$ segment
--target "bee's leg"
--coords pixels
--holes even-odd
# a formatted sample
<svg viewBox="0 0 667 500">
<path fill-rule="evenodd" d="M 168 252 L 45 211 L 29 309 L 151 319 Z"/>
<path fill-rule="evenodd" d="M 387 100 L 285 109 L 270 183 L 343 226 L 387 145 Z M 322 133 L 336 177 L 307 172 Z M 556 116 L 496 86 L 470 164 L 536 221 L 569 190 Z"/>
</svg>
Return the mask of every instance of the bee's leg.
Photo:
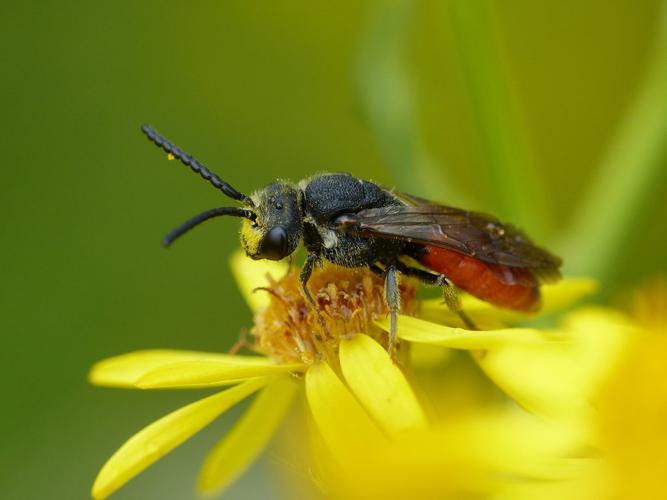
<svg viewBox="0 0 667 500">
<path fill-rule="evenodd" d="M 407 276 L 415 278 L 427 285 L 432 286 L 442 287 L 443 291 L 444 301 L 450 310 L 457 315 L 468 329 L 473 330 L 479 330 L 475 324 L 462 309 L 459 298 L 454 288 L 444 275 L 431 273 L 421 269 L 413 268 L 399 262 L 399 270 Z"/>
<path fill-rule="evenodd" d="M 300 273 L 300 282 L 303 294 L 306 299 L 311 306 L 315 308 L 316 305 L 308 286 L 308 282 L 310 278 L 315 265 L 318 262 L 319 258 L 318 254 L 312 253 L 308 255 Z"/>
<path fill-rule="evenodd" d="M 328 330 L 319 308 L 312 295 L 308 286 L 308 282 L 311 276 L 314 267 L 321 257 L 316 253 L 309 253 L 300 273 L 300 280 L 302 292 L 308 303 L 316 313 L 319 321 L 323 329 L 324 335 L 328 334 Z"/>
<path fill-rule="evenodd" d="M 389 266 L 384 269 L 375 264 L 370 264 L 369 268 L 372 272 L 385 279 L 385 299 L 390 311 L 390 327 L 388 347 L 388 352 L 393 359 L 393 351 L 395 347 L 395 342 L 397 331 L 397 314 L 400 308 L 400 290 L 398 284 L 398 273 L 397 268 L 393 266 Z"/>
<path fill-rule="evenodd" d="M 293 266 L 293 254 L 291 254 L 291 255 L 287 257 L 287 271 L 286 271 L 284 276 L 286 277 L 287 276 L 292 272 Z"/>
<path fill-rule="evenodd" d="M 462 309 L 460 299 L 456 291 L 449 281 L 445 277 L 444 281 L 443 292 L 444 300 L 450 310 L 459 316 L 462 321 L 469 330 L 478 330 L 476 325 Z"/>
<path fill-rule="evenodd" d="M 398 269 L 393 264 L 386 267 L 385 276 L 385 299 L 390 312 L 390 326 L 388 346 L 388 353 L 393 360 L 393 352 L 395 347 L 397 328 L 397 317 L 400 307 L 400 295 Z"/>
</svg>

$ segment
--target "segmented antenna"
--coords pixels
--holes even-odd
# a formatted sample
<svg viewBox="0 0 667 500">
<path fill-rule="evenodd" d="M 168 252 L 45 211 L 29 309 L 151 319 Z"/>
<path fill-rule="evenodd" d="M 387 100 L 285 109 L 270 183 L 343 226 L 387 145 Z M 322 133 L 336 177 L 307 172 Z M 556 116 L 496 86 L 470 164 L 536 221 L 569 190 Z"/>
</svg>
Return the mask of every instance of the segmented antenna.
<svg viewBox="0 0 667 500">
<path fill-rule="evenodd" d="M 255 215 L 251 210 L 237 207 L 222 207 L 205 211 L 187 221 L 167 234 L 163 240 L 163 246 L 168 247 L 178 238 L 201 223 L 215 217 L 228 215 L 233 216 L 247 218 L 251 220 L 255 220 Z"/>
<path fill-rule="evenodd" d="M 204 179 L 210 182 L 213 186 L 221 191 L 227 196 L 238 201 L 240 201 L 247 205 L 254 206 L 250 197 L 239 192 L 230 185 L 215 174 L 193 157 L 182 150 L 160 134 L 148 124 L 144 124 L 141 128 L 142 132 L 146 135 L 149 140 L 169 154 L 191 168 L 194 172 L 198 173 Z"/>
</svg>

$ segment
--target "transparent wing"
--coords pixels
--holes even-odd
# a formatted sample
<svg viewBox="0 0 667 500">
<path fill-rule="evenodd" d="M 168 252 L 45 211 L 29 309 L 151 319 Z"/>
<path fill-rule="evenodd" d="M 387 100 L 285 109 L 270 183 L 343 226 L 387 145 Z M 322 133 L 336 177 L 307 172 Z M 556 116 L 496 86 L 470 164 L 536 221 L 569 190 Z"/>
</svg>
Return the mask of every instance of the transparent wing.
<svg viewBox="0 0 667 500">
<path fill-rule="evenodd" d="M 491 264 L 516 268 L 530 269 L 537 278 L 548 281 L 559 277 L 558 269 L 562 263 L 559 258 L 534 245 L 526 235 L 511 225 L 502 223 L 492 216 L 435 204 L 424 200 L 406 195 L 397 195 L 400 199 L 413 205 L 365 209 L 354 215 L 355 223 L 350 229 L 362 235 L 400 239 L 422 244 L 450 249 Z"/>
</svg>

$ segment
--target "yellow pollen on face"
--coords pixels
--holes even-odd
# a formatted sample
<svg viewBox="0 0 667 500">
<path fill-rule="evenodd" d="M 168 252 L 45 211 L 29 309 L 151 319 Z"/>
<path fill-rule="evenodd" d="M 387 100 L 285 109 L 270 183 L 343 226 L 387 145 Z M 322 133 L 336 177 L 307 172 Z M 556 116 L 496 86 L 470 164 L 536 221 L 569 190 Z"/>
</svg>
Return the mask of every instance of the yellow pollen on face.
<svg viewBox="0 0 667 500">
<path fill-rule="evenodd" d="M 366 333 L 387 348 L 387 334 L 373 323 L 385 318 L 389 312 L 384 297 L 384 280 L 367 269 L 350 269 L 327 264 L 324 268 L 314 272 L 309 282 L 309 288 L 316 302 L 326 328 L 323 328 L 317 313 L 306 301 L 301 292 L 298 272 L 292 271 L 278 281 L 271 281 L 267 287 L 259 289 L 256 293 L 270 293 L 270 305 L 256 313 L 255 324 L 251 332 L 255 340 L 254 349 L 281 362 L 297 362 L 312 363 L 321 359 L 336 359 L 340 341 L 358 333 Z M 401 281 L 401 313 L 412 315 L 417 312 L 416 288 L 413 280 L 405 279 Z"/>
<path fill-rule="evenodd" d="M 256 255 L 259 253 L 259 249 L 262 237 L 260 233 L 253 224 L 253 222 L 247 219 L 243 219 L 241 230 L 241 241 L 244 249 L 248 255 Z"/>
</svg>

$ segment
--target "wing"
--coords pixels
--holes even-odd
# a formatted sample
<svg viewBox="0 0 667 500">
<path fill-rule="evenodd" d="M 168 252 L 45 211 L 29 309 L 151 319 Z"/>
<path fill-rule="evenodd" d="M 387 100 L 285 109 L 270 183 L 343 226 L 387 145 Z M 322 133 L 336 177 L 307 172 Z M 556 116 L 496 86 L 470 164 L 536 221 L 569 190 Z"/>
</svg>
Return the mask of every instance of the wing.
<svg viewBox="0 0 667 500">
<path fill-rule="evenodd" d="M 453 250 L 491 264 L 531 270 L 539 278 L 546 281 L 557 278 L 561 259 L 534 245 L 526 235 L 511 225 L 502 223 L 492 216 L 440 205 L 407 195 L 397 195 L 401 200 L 410 205 L 366 209 L 355 214 L 350 230 L 362 235 L 398 239 Z"/>
</svg>

